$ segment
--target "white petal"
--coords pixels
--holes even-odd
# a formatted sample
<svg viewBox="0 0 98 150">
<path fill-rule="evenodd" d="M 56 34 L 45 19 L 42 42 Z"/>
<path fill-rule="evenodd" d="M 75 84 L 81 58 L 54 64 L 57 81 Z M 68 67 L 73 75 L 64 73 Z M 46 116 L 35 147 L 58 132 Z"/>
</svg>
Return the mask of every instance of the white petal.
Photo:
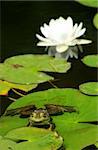
<svg viewBox="0 0 98 150">
<path fill-rule="evenodd" d="M 68 17 L 67 20 L 66 20 L 69 25 L 73 26 L 73 21 L 71 17 Z"/>
<path fill-rule="evenodd" d="M 64 18 L 60 16 L 57 20 L 56 18 L 57 23 L 65 23 L 66 22 L 66 18 L 65 20 Z"/>
<path fill-rule="evenodd" d="M 56 46 L 56 51 L 60 53 L 65 52 L 68 48 L 68 46 L 66 45 L 60 45 Z"/>
<path fill-rule="evenodd" d="M 45 30 L 48 30 L 49 28 L 49 27 L 45 22 L 44 25 L 43 25 Z"/>
<path fill-rule="evenodd" d="M 54 19 L 51 19 L 49 23 L 49 27 L 50 26 L 54 25 L 55 21 Z"/>
<path fill-rule="evenodd" d="M 71 17 L 68 17 L 66 21 L 66 25 L 65 28 L 67 28 L 67 31 L 69 35 L 71 35 L 73 30 L 73 21 Z"/>
<path fill-rule="evenodd" d="M 43 35 L 47 38 L 48 36 L 47 29 L 46 31 L 44 27 L 40 27 L 40 29 Z"/>
<path fill-rule="evenodd" d="M 87 28 L 84 28 L 78 32 L 76 36 L 76 38 L 81 36 L 85 33 L 86 29 Z"/>
<path fill-rule="evenodd" d="M 93 42 L 91 40 L 81 39 L 77 39 L 76 41 L 78 42 L 75 42 L 79 45 L 84 44 L 88 44 Z"/>
<path fill-rule="evenodd" d="M 57 44 L 50 42 L 39 42 L 38 41 L 37 46 L 56 46 Z"/>
<path fill-rule="evenodd" d="M 82 29 L 83 23 L 81 22 L 77 28 L 77 32 L 78 32 Z"/>
<path fill-rule="evenodd" d="M 79 33 L 81 32 L 81 29 L 84 30 L 82 29 L 83 23 L 81 22 L 74 32 L 74 38 L 79 37 Z"/>
<path fill-rule="evenodd" d="M 49 36 L 50 28 L 45 22 L 43 26 L 44 30 L 44 33 L 47 38 Z"/>
<path fill-rule="evenodd" d="M 73 32 L 75 32 L 78 26 L 77 22 L 73 27 Z"/>
<path fill-rule="evenodd" d="M 43 41 L 47 41 L 45 42 L 49 41 L 49 40 L 37 34 L 36 33 L 36 37 L 40 40 Z"/>
</svg>

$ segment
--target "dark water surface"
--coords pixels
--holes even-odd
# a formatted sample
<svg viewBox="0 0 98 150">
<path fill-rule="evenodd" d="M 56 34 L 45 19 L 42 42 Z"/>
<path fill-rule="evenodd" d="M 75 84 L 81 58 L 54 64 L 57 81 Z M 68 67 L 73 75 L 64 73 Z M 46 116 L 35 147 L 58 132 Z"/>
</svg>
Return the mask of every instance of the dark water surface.
<svg viewBox="0 0 98 150">
<path fill-rule="evenodd" d="M 36 33 L 40 33 L 39 27 L 44 23 L 48 23 L 51 18 L 59 18 L 57 17 L 62 16 L 66 19 L 69 15 L 73 18 L 74 22 L 81 23 L 79 22 L 83 21 L 84 25 L 87 29 L 87 31 L 84 36 L 84 38 L 90 39 L 94 42 L 93 43 L 88 45 L 83 46 L 84 52 L 81 54 L 79 54 L 79 58 L 78 60 L 74 59 L 70 59 L 68 60 L 72 62 L 72 68 L 65 74 L 54 74 L 54 78 L 59 78 L 59 80 L 52 83 L 56 84 L 59 87 L 71 87 L 78 88 L 78 85 L 86 81 L 96 81 L 97 79 L 97 71 L 95 68 L 91 68 L 84 65 L 80 60 L 84 56 L 89 54 L 93 54 L 97 53 L 97 35 L 96 30 L 92 23 L 93 17 L 97 10 L 95 8 L 87 7 L 71 1 L 52 1 L 23 1 L 19 2 L 19 1 L 14 2 L 8 1 L 2 1 L 1 4 L 1 50 L 0 48 L 1 53 L 1 57 L 0 61 L 2 62 L 7 58 L 16 55 L 32 53 L 35 54 L 45 54 L 44 47 L 37 47 L 36 44 L 38 41 L 35 36 Z M 48 82 L 46 83 L 40 84 L 37 88 L 32 91 L 44 90 L 49 88 L 53 88 L 52 87 Z M 6 98 L 2 96 L 1 105 L 2 109 L 2 113 L 4 110 L 10 102 L 10 101 L 6 100 Z"/>
</svg>

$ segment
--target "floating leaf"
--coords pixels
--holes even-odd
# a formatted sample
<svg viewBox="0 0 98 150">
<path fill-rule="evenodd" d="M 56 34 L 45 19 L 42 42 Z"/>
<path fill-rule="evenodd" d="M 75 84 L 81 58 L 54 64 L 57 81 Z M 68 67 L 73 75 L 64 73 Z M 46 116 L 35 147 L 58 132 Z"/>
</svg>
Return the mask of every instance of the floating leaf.
<svg viewBox="0 0 98 150">
<path fill-rule="evenodd" d="M 67 90 L 67 88 L 65 89 L 51 89 L 44 91 L 37 92 L 35 93 L 29 94 L 26 96 L 19 98 L 18 101 L 13 102 L 7 109 L 7 110 L 19 108 L 24 106 L 33 105 L 31 104 L 36 105 L 37 108 L 41 108 L 42 107 L 46 104 L 52 104 L 68 106 L 75 106 L 76 108 L 79 112 L 79 114 L 77 113 L 74 114 L 76 114 L 76 118 L 74 118 L 79 120 L 77 121 L 96 121 L 98 118 L 98 116 L 96 112 L 97 111 L 98 97 L 96 96 L 91 97 L 83 94 L 78 90 L 69 88 Z M 73 113 L 72 114 L 69 115 L 72 115 Z"/>
<path fill-rule="evenodd" d="M 27 84 L 36 83 L 36 84 L 47 81 L 51 79 L 53 79 L 53 77 L 48 76 L 50 75 L 45 75 L 47 74 L 40 72 L 43 71 L 58 72 L 63 73 L 61 72 L 66 72 L 71 67 L 70 63 L 69 63 L 63 59 L 59 59 L 47 56 L 48 55 L 35 55 L 29 54 L 27 55 L 22 55 L 16 56 L 6 59 L 4 63 L 0 64 L 0 79 L 10 82 L 14 83 L 23 84 Z"/>
<path fill-rule="evenodd" d="M 62 117 L 58 116 L 54 118 L 54 121 L 56 125 L 56 129 L 64 139 L 64 144 L 66 148 L 66 150 L 80 150 L 85 147 L 93 144 L 98 140 L 98 127 L 97 125 L 85 124 L 81 123 L 77 123 L 75 119 L 72 122 L 71 116 L 68 123 L 68 121 L 66 121 L 66 117 L 67 118 L 65 114 Z"/>
<path fill-rule="evenodd" d="M 95 145 L 98 149 L 98 140 L 95 144 Z"/>
<path fill-rule="evenodd" d="M 82 60 L 82 62 L 88 66 L 93 67 L 98 67 L 98 55 L 87 55 L 89 56 L 85 56 Z"/>
<path fill-rule="evenodd" d="M 80 91 L 85 94 L 92 95 L 98 95 L 98 82 L 90 82 L 82 84 L 79 86 Z"/>
<path fill-rule="evenodd" d="M 78 2 L 86 6 L 91 7 L 98 7 L 98 1 L 96 0 L 75 0 Z"/>
<path fill-rule="evenodd" d="M 48 104 L 53 104 L 67 106 L 73 106 L 76 108 L 77 112 L 71 113 L 64 113 L 63 115 L 57 116 L 52 116 L 53 122 L 55 123 L 56 127 L 56 131 L 58 131 L 60 135 L 64 138 L 64 144 L 67 150 L 79 150 L 84 147 L 95 143 L 98 139 L 96 140 L 97 137 L 96 136 L 98 129 L 98 127 L 95 125 L 89 124 L 89 122 L 98 121 L 97 109 L 98 103 L 98 97 L 96 96 L 90 96 L 82 94 L 82 93 L 75 89 L 71 89 L 67 88 L 69 89 L 50 89 L 46 91 L 37 92 L 32 94 L 30 94 L 21 98 L 17 101 L 12 103 L 8 108 L 8 110 L 18 108 L 24 106 L 35 104 L 38 108 L 43 107 L 43 105 Z"/>
<path fill-rule="evenodd" d="M 25 141 L 21 143 L 21 141 L 19 144 L 15 145 L 14 150 L 20 150 L 24 149 L 29 150 L 35 149 L 33 150 L 52 150 L 50 149 L 56 150 L 61 147 L 63 143 L 63 139 L 59 136 L 58 135 L 57 133 L 49 130 L 36 128 L 32 127 L 23 127 L 25 128 L 20 128 L 13 130 L 9 132 L 8 133 L 5 137 L 15 141 L 26 140 L 26 143 Z"/>
<path fill-rule="evenodd" d="M 0 141 L 2 138 L 2 136 L 0 136 Z"/>
<path fill-rule="evenodd" d="M 94 26 L 98 29 L 98 13 L 96 13 L 94 17 L 93 22 Z"/>
<path fill-rule="evenodd" d="M 14 150 L 12 148 L 17 144 L 13 141 L 6 139 L 1 139 L 0 142 L 0 150 Z"/>
<path fill-rule="evenodd" d="M 7 95 L 9 90 L 15 88 L 15 89 L 19 89 L 24 91 L 27 92 L 36 87 L 38 85 L 36 84 L 24 85 L 20 84 L 16 84 L 5 81 L 0 80 L 0 95 Z"/>
<path fill-rule="evenodd" d="M 4 135 L 9 131 L 13 129 L 25 126 L 27 126 L 28 122 L 28 120 L 26 119 L 22 119 L 17 116 L 8 116 L 4 117 L 1 117 L 0 120 L 0 135 L 4 136 L 2 135 Z"/>
</svg>

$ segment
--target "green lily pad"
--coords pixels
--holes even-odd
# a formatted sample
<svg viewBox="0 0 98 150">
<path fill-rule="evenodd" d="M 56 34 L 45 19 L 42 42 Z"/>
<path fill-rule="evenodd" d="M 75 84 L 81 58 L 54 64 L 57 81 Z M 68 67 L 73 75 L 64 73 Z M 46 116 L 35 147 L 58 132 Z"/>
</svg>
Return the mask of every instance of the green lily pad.
<svg viewBox="0 0 98 150">
<path fill-rule="evenodd" d="M 83 63 L 88 66 L 93 67 L 97 67 L 98 69 L 98 55 L 87 55 L 89 56 L 85 56 L 82 60 Z"/>
<path fill-rule="evenodd" d="M 56 131 L 58 131 L 60 135 L 64 138 L 64 144 L 67 150 L 79 150 L 84 147 L 95 143 L 98 139 L 98 137 L 96 137 L 96 132 L 97 134 L 98 129 L 97 125 L 88 124 L 90 123 L 88 122 L 98 121 L 97 107 L 98 105 L 98 96 L 89 96 L 81 93 L 79 90 L 73 89 L 67 88 L 69 89 L 50 89 L 46 91 L 42 91 L 31 94 L 28 95 L 21 98 L 17 101 L 12 103 L 8 108 L 8 110 L 18 108 L 20 107 L 29 105 L 34 104 L 38 107 L 36 108 L 45 107 L 42 105 L 48 104 L 52 104 L 68 106 L 75 106 L 75 107 L 77 110 L 77 112 L 71 113 L 65 113 L 62 115 L 56 116 L 52 116 L 53 122 L 55 123 L 56 127 Z"/>
<path fill-rule="evenodd" d="M 0 150 L 12 150 L 14 149 L 10 149 L 12 148 L 17 144 L 15 142 L 7 139 L 1 139 L 0 142 Z"/>
<path fill-rule="evenodd" d="M 75 0 L 78 2 L 86 6 L 91 7 L 98 7 L 98 1 L 96 0 Z"/>
<path fill-rule="evenodd" d="M 0 135 L 3 136 L 4 135 L 11 130 L 14 129 L 25 126 L 27 126 L 28 122 L 28 120 L 26 119 L 22 119 L 17 116 L 7 116 L 5 117 L 1 117 L 0 120 Z"/>
<path fill-rule="evenodd" d="M 60 135 L 64 138 L 64 144 L 66 148 L 66 150 L 80 150 L 87 146 L 94 144 L 98 139 L 98 126 L 96 125 L 87 124 L 81 123 L 77 123 L 75 119 L 72 120 L 71 116 L 69 119 L 69 121 L 66 121 L 66 117 L 67 118 L 65 114 L 62 117 L 58 116 L 53 118 L 53 122 L 54 121 L 56 125 L 56 129 Z"/>
<path fill-rule="evenodd" d="M 61 136 L 57 136 L 59 135 L 55 132 L 49 130 L 36 128 L 32 127 L 25 127 L 23 128 L 19 128 L 11 131 L 7 133 L 7 135 L 5 137 L 12 140 L 18 142 L 16 141 L 22 140 L 26 140 L 26 142 L 18 143 L 20 144 L 15 145 L 14 149 L 16 150 L 20 150 L 24 149 L 29 150 L 35 149 L 33 150 L 49 150 L 53 149 L 56 150 L 62 146 L 63 142 L 63 140 Z"/>
<path fill-rule="evenodd" d="M 98 120 L 98 115 L 96 114 L 97 112 L 98 97 L 96 96 L 91 97 L 87 95 L 82 94 L 79 90 L 68 88 L 64 88 L 66 89 L 51 89 L 44 91 L 37 92 L 35 93 L 29 94 L 26 96 L 19 98 L 18 101 L 13 102 L 7 109 L 7 110 L 19 108 L 25 106 L 32 105 L 36 105 L 37 108 L 41 108 L 44 107 L 45 104 L 51 104 L 62 105 L 75 106 L 76 108 L 79 112 L 79 114 L 77 113 L 75 113 L 77 115 L 76 118 L 79 121 L 94 121 Z M 72 115 L 73 113 L 72 114 L 69 115 Z"/>
<path fill-rule="evenodd" d="M 30 84 L 37 83 L 35 84 L 41 83 L 47 81 L 51 79 L 53 79 L 54 78 L 40 71 L 60 72 L 58 73 L 66 72 L 71 67 L 70 63 L 69 63 L 63 59 L 59 59 L 47 56 L 48 55 L 35 55 L 29 54 L 27 55 L 22 55 L 16 56 L 6 59 L 4 63 L 0 64 L 0 79 L 3 80 L 14 83 L 23 84 Z"/>
<path fill-rule="evenodd" d="M 98 140 L 95 144 L 95 145 L 98 149 Z"/>
<path fill-rule="evenodd" d="M 16 84 L 4 81 L 0 80 L 0 95 L 7 95 L 9 90 L 15 88 L 15 89 L 19 89 L 24 91 L 27 92 L 36 87 L 38 85 L 36 84 L 24 85 L 20 84 Z"/>
<path fill-rule="evenodd" d="M 96 13 L 94 17 L 93 22 L 94 26 L 98 29 L 98 13 Z"/>
<path fill-rule="evenodd" d="M 92 95 L 98 95 L 98 82 L 90 82 L 82 84 L 79 86 L 80 91 L 85 94 Z"/>
<path fill-rule="evenodd" d="M 0 136 L 0 141 L 2 138 L 2 136 Z"/>
</svg>

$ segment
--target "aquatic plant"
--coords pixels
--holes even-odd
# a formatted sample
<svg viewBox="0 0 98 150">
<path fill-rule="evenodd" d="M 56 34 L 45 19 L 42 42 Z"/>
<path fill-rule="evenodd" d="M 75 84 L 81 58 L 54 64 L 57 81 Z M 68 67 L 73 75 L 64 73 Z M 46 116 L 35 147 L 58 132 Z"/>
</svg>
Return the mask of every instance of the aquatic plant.
<svg viewBox="0 0 98 150">
<path fill-rule="evenodd" d="M 83 44 L 88 44 L 92 42 L 91 40 L 83 39 L 77 39 L 85 33 L 86 29 L 87 28 L 83 28 L 82 30 L 83 23 L 82 22 L 78 25 L 76 22 L 74 26 L 73 23 L 73 21 L 71 17 L 69 17 L 66 19 L 62 18 L 64 17 L 60 17 L 57 19 L 51 19 L 48 26 L 45 22 L 43 26 L 40 27 L 41 32 L 45 36 L 43 37 L 38 34 L 36 34 L 36 37 L 41 41 L 37 43 L 37 46 L 50 46 L 50 48 L 48 50 L 48 54 L 53 56 L 54 54 L 57 57 L 63 57 L 67 60 L 70 56 L 71 58 L 73 57 L 78 58 L 78 49 L 79 48 L 80 52 L 82 48 L 79 46 Z M 78 46 L 78 48 L 76 47 Z"/>
<path fill-rule="evenodd" d="M 85 33 L 86 28 L 82 28 L 83 23 L 73 25 L 73 21 L 71 17 L 64 19 L 63 17 L 59 17 L 57 20 L 51 19 L 49 25 L 45 24 L 40 28 L 42 33 L 46 37 L 43 37 L 37 34 L 36 36 L 41 41 L 36 45 L 40 46 L 44 46 L 48 47 L 48 54 L 56 57 L 56 58 L 46 55 L 37 55 L 31 54 L 14 56 L 6 59 L 3 63 L 0 63 L 0 95 L 5 96 L 13 102 L 7 107 L 5 111 L 2 115 L 0 119 L 0 150 L 20 150 L 24 149 L 29 150 L 60 150 L 63 148 L 67 150 L 81 150 L 88 146 L 93 145 L 98 149 L 98 116 L 97 112 L 98 98 L 98 81 L 91 82 L 87 81 L 78 85 L 78 89 L 70 87 L 71 88 L 60 88 L 53 84 L 55 80 L 59 80 L 59 76 L 55 79 L 55 74 L 66 74 L 71 68 L 71 62 L 66 61 L 69 57 L 73 57 L 78 58 L 78 48 L 82 52 L 81 44 L 88 44 L 92 42 L 91 40 L 83 39 L 77 39 Z M 48 122 L 50 126 L 49 128 L 38 126 L 28 125 L 30 120 L 30 112 L 36 111 L 36 109 L 39 110 L 39 109 L 49 111 L 48 115 L 53 114 L 52 112 L 58 112 L 54 115 L 48 116 L 52 123 Z M 85 56 L 81 59 L 81 63 L 84 63 L 84 67 L 89 67 L 98 68 L 98 54 L 91 55 Z M 42 88 L 45 82 L 50 83 L 53 89 L 44 89 L 44 91 L 40 91 L 34 92 L 34 89 L 42 83 Z M 18 97 L 17 99 L 10 97 L 12 90 Z M 75 111 L 64 111 L 64 108 L 69 108 L 69 107 Z M 42 121 L 45 116 L 41 113 L 37 117 L 43 117 Z M 46 105 L 51 106 L 50 108 L 46 109 Z M 54 125 L 53 130 L 51 127 L 51 124 Z M 42 122 L 45 126 L 44 122 Z M 81 68 L 80 73 L 81 75 Z"/>
</svg>

